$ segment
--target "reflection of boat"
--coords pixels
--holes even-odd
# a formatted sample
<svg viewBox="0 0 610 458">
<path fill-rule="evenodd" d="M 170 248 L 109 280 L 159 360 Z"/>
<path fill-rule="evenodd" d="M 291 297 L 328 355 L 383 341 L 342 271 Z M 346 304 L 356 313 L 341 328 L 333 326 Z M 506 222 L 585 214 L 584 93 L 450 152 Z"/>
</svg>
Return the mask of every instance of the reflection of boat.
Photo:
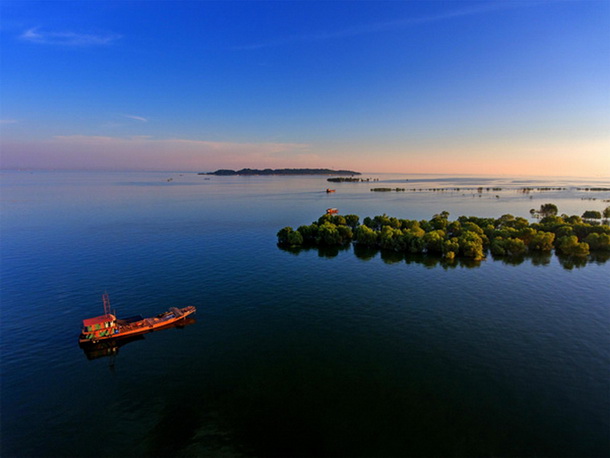
<svg viewBox="0 0 610 458">
<path fill-rule="evenodd" d="M 83 328 L 79 339 L 79 343 L 96 343 L 103 341 L 112 340 L 135 336 L 164 328 L 182 322 L 190 315 L 196 312 L 196 308 L 192 306 L 181 308 L 171 307 L 168 311 L 151 318 L 144 318 L 140 316 L 132 317 L 124 319 L 117 319 L 115 315 L 111 313 L 108 295 L 104 293 L 103 297 L 104 309 L 104 315 L 83 320 Z"/>
<path fill-rule="evenodd" d="M 85 343 L 81 343 L 80 346 L 83 350 L 88 360 L 92 360 L 104 357 L 112 357 L 117 355 L 120 348 L 132 342 L 145 339 L 143 335 L 135 335 L 137 336 L 127 337 L 122 339 L 112 340 L 108 340 L 96 343 L 87 342 Z"/>
<path fill-rule="evenodd" d="M 338 214 L 338 209 L 336 208 L 328 208 L 326 211 L 327 214 Z"/>
<path fill-rule="evenodd" d="M 326 193 L 333 193 L 337 190 L 334 189 L 331 189 L 327 188 L 326 191 Z"/>
<path fill-rule="evenodd" d="M 144 335 L 140 334 L 134 336 L 117 339 L 111 339 L 105 340 L 95 343 L 88 341 L 84 343 L 80 342 L 80 346 L 89 360 L 105 357 L 113 357 L 117 355 L 120 348 L 128 344 L 136 341 L 140 341 L 145 339 Z M 169 325 L 154 329 L 158 330 L 174 328 L 184 328 L 184 327 L 195 323 L 197 321 L 193 317 L 189 317 Z"/>
</svg>

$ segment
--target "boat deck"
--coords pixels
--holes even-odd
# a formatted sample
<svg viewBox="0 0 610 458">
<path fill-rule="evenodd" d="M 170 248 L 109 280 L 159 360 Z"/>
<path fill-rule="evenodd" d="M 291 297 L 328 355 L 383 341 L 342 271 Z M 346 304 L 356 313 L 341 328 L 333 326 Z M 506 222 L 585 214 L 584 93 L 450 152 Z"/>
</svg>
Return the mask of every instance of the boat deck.
<svg viewBox="0 0 610 458">
<path fill-rule="evenodd" d="M 115 331 L 108 335 L 87 338 L 83 333 L 80 338 L 80 343 L 90 342 L 94 343 L 103 340 L 123 338 L 145 333 L 173 324 L 177 323 L 197 311 L 194 306 L 189 306 L 181 309 L 174 307 L 170 308 L 168 311 L 151 318 L 133 317 L 125 319 L 116 319 L 115 326 L 111 328 Z"/>
</svg>

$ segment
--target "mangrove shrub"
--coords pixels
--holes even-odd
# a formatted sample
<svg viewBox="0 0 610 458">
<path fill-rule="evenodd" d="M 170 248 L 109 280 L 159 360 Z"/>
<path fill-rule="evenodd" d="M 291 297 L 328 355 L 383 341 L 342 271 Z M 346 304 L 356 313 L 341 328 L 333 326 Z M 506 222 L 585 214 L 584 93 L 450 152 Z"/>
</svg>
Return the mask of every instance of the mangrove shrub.
<svg viewBox="0 0 610 458">
<path fill-rule="evenodd" d="M 441 255 L 448 260 L 458 256 L 475 260 L 482 260 L 488 250 L 493 256 L 518 257 L 528 253 L 548 253 L 554 249 L 565 256 L 586 257 L 591 251 L 610 252 L 610 227 L 595 221 L 590 223 L 578 216 L 557 215 L 557 208 L 552 204 L 544 204 L 539 211 L 533 211 L 542 219 L 530 225 L 526 219 L 508 214 L 496 219 L 460 216 L 456 221 L 448 221 L 448 212 L 443 212 L 426 221 L 403 219 L 382 215 L 364 218 L 361 224 L 358 215 L 323 215 L 310 225 L 300 226 L 296 231 L 289 227 L 282 228 L 277 234 L 279 245 L 290 247 L 302 246 L 339 247 L 354 243 L 361 249 L 376 249 L 405 254 L 430 254 Z M 586 212 L 582 217 L 598 216 Z"/>
</svg>

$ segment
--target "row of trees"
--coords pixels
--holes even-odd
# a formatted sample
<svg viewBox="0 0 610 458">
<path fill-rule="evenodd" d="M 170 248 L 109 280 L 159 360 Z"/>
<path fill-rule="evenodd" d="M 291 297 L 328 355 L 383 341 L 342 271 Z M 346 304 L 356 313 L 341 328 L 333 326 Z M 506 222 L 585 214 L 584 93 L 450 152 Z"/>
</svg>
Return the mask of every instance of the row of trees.
<svg viewBox="0 0 610 458">
<path fill-rule="evenodd" d="M 581 217 L 584 221 L 592 223 L 596 223 L 596 220 L 603 220 L 606 224 L 610 218 L 610 205 L 601 212 L 596 210 L 589 210 L 584 212 Z M 540 210 L 532 209 L 530 210 L 530 214 L 534 217 L 538 218 L 542 218 L 550 216 L 556 216 L 558 213 L 558 209 L 556 205 L 551 203 L 541 205 Z M 574 218 L 566 215 L 561 215 L 566 219 Z"/>
<path fill-rule="evenodd" d="M 483 259 L 488 251 L 495 256 L 512 256 L 536 252 L 549 252 L 554 249 L 559 253 L 572 256 L 586 256 L 591 251 L 610 251 L 610 226 L 590 223 L 579 216 L 548 214 L 549 204 L 541 206 L 541 213 L 547 213 L 538 222 L 530 224 L 527 219 L 508 214 L 497 218 L 462 217 L 450 222 L 448 211 L 437 214 L 432 219 L 419 221 L 390 217 L 384 214 L 373 218 L 365 217 L 361 224 L 358 215 L 324 215 L 310 225 L 304 225 L 295 230 L 289 226 L 278 231 L 278 245 L 286 247 L 315 246 L 344 246 L 353 242 L 360 246 L 405 253 L 424 253 L 437 254 L 449 260 L 459 256 L 478 260 Z"/>
</svg>

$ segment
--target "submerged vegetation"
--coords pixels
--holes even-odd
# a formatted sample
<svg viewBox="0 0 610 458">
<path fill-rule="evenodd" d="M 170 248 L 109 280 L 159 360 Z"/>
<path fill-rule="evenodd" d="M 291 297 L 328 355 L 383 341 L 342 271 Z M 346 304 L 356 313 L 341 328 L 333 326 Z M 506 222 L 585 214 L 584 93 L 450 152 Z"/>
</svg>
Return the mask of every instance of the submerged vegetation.
<svg viewBox="0 0 610 458">
<path fill-rule="evenodd" d="M 346 177 L 332 177 L 327 179 L 328 182 L 341 183 L 345 182 L 350 183 L 368 182 L 375 181 L 379 181 L 379 179 L 377 178 L 366 178 Z"/>
<path fill-rule="evenodd" d="M 394 191 L 399 192 L 407 190 L 404 188 L 391 188 L 383 187 L 381 188 L 372 188 L 371 191 L 374 192 L 389 192 Z"/>
<path fill-rule="evenodd" d="M 608 222 L 610 207 L 606 208 L 603 213 L 594 211 L 585 212 L 582 217 L 565 215 L 557 216 L 558 208 L 553 204 L 543 204 L 539 210 L 531 210 L 531 214 L 540 220 L 531 224 L 527 219 L 507 214 L 497 218 L 485 218 L 461 216 L 456 220 L 449 221 L 449 213 L 445 211 L 428 220 L 418 220 L 401 219 L 384 215 L 363 218 L 362 224 L 358 215 L 324 215 L 310 225 L 303 225 L 295 230 L 291 227 L 285 227 L 277 233 L 278 244 L 283 247 L 345 247 L 352 243 L 359 248 L 370 248 L 405 254 L 433 254 L 448 260 L 467 258 L 475 261 L 482 260 L 488 251 L 495 257 L 511 257 L 540 253 L 549 253 L 554 249 L 558 255 L 574 257 L 585 257 L 592 252 L 610 252 L 610 229 Z"/>
</svg>

